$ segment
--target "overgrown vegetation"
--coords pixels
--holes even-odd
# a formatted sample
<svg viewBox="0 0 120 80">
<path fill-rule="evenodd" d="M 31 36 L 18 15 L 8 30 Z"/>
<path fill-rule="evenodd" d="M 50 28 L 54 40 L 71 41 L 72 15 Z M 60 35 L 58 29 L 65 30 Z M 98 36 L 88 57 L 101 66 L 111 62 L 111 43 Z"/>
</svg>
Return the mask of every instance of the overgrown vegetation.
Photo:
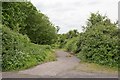
<svg viewBox="0 0 120 80">
<path fill-rule="evenodd" d="M 68 33 L 64 34 L 58 34 L 58 39 L 56 43 L 59 45 L 59 48 L 63 48 L 66 43 L 70 40 L 75 37 L 78 37 L 79 36 L 79 32 L 76 30 L 70 30 Z"/>
<path fill-rule="evenodd" d="M 1 44 L 3 45 L 2 50 L 3 50 L 2 53 L 2 59 L 3 63 L 2 68 L 3 71 L 14 70 L 16 70 L 28 68 L 35 65 L 48 61 L 55 60 L 55 55 L 52 53 L 54 53 L 49 45 L 48 46 L 46 45 L 38 45 L 30 42 L 29 38 L 27 36 L 23 36 L 23 35 L 12 31 L 8 28 L 7 27 L 3 27 L 2 30 L 3 33 L 1 34 L 3 35 L 2 38 L 3 43 Z"/>
<path fill-rule="evenodd" d="M 119 53 L 120 47 L 118 44 L 120 41 L 118 33 L 119 34 L 120 34 L 117 23 L 112 23 L 110 19 L 109 18 L 98 13 L 92 13 L 90 17 L 87 22 L 87 26 L 83 26 L 84 31 L 80 33 L 76 30 L 70 30 L 68 33 L 64 34 L 57 34 L 60 28 L 57 26 L 55 27 L 50 21 L 48 17 L 39 11 L 34 7 L 32 3 L 28 2 L 21 3 L 19 2 L 3 2 L 2 20 L 2 26 L 4 27 L 0 27 L 0 29 L 3 33 L 2 34 L 2 69 L 3 71 L 16 70 L 24 69 L 41 63 L 53 60 L 55 60 L 55 55 L 52 49 L 53 48 L 63 48 L 67 50 L 68 51 L 75 53 L 80 60 L 98 64 L 105 65 L 112 67 L 118 67 Z"/>
<path fill-rule="evenodd" d="M 55 41 L 57 37 L 57 35 L 56 37 L 57 31 L 54 25 L 50 22 L 48 17 L 36 9 L 37 8 L 33 6 L 32 3 L 28 2 L 4 2 L 2 3 L 3 9 L 2 17 L 3 23 L 3 25 L 5 25 L 11 29 L 12 30 L 19 33 L 24 34 L 25 34 L 30 38 L 31 42 L 35 43 L 36 44 L 53 44 Z"/>
<path fill-rule="evenodd" d="M 85 61 L 99 64 L 111 66 L 109 67 L 118 67 L 119 53 L 120 48 L 118 44 L 119 43 L 119 39 L 118 34 L 119 33 L 117 23 L 112 23 L 109 18 L 98 13 L 92 13 L 90 18 L 88 20 L 87 25 L 83 27 L 84 29 L 85 30 L 76 37 L 74 36 L 73 38 L 67 39 L 65 37 L 68 33 L 67 34 L 63 34 L 61 40 L 62 41 L 63 39 L 63 43 L 64 42 L 62 46 L 64 46 L 63 49 L 64 47 L 67 51 L 71 51 L 77 54 L 78 58 L 79 58 L 83 61 Z"/>
<path fill-rule="evenodd" d="M 77 43 L 78 37 L 74 37 L 74 38 L 68 40 L 64 47 L 67 51 L 73 52 L 76 53 L 77 45 Z"/>
<path fill-rule="evenodd" d="M 52 23 L 50 22 L 48 17 L 39 11 L 29 2 L 3 2 L 2 6 L 3 6 L 2 18 L 3 22 L 2 20 L 3 25 L 0 29 L 2 32 L 2 70 L 5 71 L 16 70 L 25 69 L 36 65 L 44 62 L 51 61 L 55 60 L 55 55 L 50 45 L 53 44 L 56 39 L 56 29 Z"/>
</svg>

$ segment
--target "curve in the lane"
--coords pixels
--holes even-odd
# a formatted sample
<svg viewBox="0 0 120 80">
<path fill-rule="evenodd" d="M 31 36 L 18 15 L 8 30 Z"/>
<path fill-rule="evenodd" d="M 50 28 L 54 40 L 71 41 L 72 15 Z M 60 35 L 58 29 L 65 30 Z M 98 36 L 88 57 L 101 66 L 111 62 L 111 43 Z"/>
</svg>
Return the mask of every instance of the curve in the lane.
<svg viewBox="0 0 120 80">
<path fill-rule="evenodd" d="M 100 73 L 94 72 L 94 73 L 79 71 L 74 70 L 74 67 L 78 66 L 80 63 L 79 64 L 80 60 L 79 59 L 72 55 L 67 52 L 65 52 L 61 50 L 57 50 L 56 53 L 57 57 L 57 61 L 49 62 L 42 64 L 39 65 L 29 69 L 17 72 L 4 72 L 2 77 L 5 78 L 118 78 L 118 75 L 113 75 Z M 82 68 L 84 68 L 83 66 Z"/>
</svg>

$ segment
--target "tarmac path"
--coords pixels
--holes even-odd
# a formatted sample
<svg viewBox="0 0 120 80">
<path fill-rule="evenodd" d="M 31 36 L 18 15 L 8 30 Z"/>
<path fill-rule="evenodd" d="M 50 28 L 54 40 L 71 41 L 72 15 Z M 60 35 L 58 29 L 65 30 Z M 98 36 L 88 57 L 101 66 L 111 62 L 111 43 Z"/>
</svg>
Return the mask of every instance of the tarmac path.
<svg viewBox="0 0 120 80">
<path fill-rule="evenodd" d="M 67 52 L 65 52 L 61 50 L 57 50 L 56 53 L 57 57 L 57 61 L 49 62 L 41 64 L 32 68 L 20 71 L 14 72 L 2 72 L 2 77 L 5 78 L 118 78 L 118 75 L 116 74 L 108 74 L 102 73 L 92 72 L 94 73 L 81 71 L 74 70 L 75 67 L 80 64 L 80 60 L 75 56 L 72 55 Z"/>
</svg>

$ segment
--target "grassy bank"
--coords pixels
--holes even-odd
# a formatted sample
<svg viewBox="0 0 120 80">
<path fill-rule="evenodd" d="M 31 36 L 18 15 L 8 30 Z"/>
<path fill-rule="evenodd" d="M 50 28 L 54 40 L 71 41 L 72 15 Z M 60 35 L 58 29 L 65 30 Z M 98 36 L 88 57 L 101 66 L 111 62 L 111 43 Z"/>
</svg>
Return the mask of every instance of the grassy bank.
<svg viewBox="0 0 120 80">
<path fill-rule="evenodd" d="M 55 57 L 54 52 L 49 45 L 40 45 L 32 43 L 31 42 L 27 36 L 25 35 L 24 35 L 14 32 L 8 28 L 6 27 L 1 28 L 0 26 L 0 28 L 2 31 L 2 70 L 4 71 L 19 70 L 28 68 L 36 65 L 41 63 L 55 60 Z"/>
</svg>

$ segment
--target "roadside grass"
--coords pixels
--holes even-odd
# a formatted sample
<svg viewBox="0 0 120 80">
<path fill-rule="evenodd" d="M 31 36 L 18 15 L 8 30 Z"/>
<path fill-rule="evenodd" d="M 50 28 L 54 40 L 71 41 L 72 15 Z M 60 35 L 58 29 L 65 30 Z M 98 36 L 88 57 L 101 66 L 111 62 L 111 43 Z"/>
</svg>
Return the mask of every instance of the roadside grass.
<svg viewBox="0 0 120 80">
<path fill-rule="evenodd" d="M 114 67 L 104 66 L 106 65 L 100 65 L 95 63 L 81 62 L 80 63 L 78 66 L 74 67 L 74 70 L 79 71 L 87 72 L 94 73 L 94 72 L 97 73 L 104 73 L 109 74 L 118 75 L 118 68 Z"/>
<path fill-rule="evenodd" d="M 56 57 L 55 57 L 54 53 L 55 53 L 52 49 L 50 45 L 40 45 L 32 43 L 31 42 L 27 36 L 25 35 L 20 34 L 13 31 L 6 27 L 1 28 L 0 26 L 0 31 L 1 29 L 3 33 L 2 34 L 2 47 L 3 45 L 2 50 L 2 70 L 3 72 L 8 71 L 16 71 L 20 70 L 27 69 L 34 66 L 39 65 L 39 64 L 51 61 L 54 61 Z"/>
</svg>

